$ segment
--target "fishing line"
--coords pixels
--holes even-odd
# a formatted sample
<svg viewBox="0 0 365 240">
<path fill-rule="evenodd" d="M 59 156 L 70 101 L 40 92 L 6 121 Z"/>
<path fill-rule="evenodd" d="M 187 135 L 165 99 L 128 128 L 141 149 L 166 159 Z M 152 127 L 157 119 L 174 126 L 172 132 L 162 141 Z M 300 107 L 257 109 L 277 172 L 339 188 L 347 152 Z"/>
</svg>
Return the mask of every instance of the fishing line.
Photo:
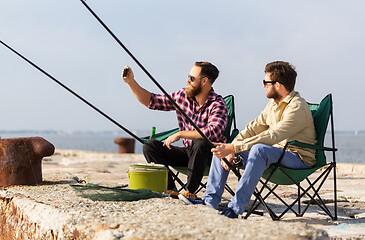
<svg viewBox="0 0 365 240">
<path fill-rule="evenodd" d="M 85 0 L 80 0 L 82 3 L 88 10 L 97 20 L 107 31 L 118 43 L 127 53 L 137 64 L 146 74 L 155 84 L 164 94 L 173 104 L 176 109 L 188 120 L 203 138 L 203 139 L 209 143 L 213 149 L 215 147 L 214 145 L 206 136 L 200 129 L 187 115 L 177 104 L 172 98 L 143 66 L 125 46 L 115 35 L 98 16 L 86 3 Z M 232 166 L 225 158 L 221 159 L 231 168 L 236 175 L 236 176 L 240 178 L 241 176 L 238 170 L 232 167 Z"/>
<path fill-rule="evenodd" d="M 12 48 L 2 41 L 0 39 L 0 43 L 2 44 L 17 55 L 34 67 L 41 72 L 58 84 L 85 103 L 92 108 L 109 120 L 122 129 L 138 141 L 144 145 L 145 141 L 141 139 L 133 133 L 121 125 L 113 119 L 106 114 L 90 103 L 82 97 L 69 88 L 65 85 L 49 74 L 41 68 L 32 62 L 22 55 Z"/>
</svg>

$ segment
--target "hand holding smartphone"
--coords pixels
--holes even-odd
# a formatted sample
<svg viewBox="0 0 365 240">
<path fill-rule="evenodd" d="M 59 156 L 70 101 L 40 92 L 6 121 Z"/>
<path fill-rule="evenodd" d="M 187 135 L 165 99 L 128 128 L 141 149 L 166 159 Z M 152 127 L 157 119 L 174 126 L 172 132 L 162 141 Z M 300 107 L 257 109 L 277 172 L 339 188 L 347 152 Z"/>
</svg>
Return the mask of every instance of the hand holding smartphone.
<svg viewBox="0 0 365 240">
<path fill-rule="evenodd" d="M 123 71 L 122 76 L 123 78 L 127 76 L 129 71 L 129 68 L 124 68 Z"/>
</svg>

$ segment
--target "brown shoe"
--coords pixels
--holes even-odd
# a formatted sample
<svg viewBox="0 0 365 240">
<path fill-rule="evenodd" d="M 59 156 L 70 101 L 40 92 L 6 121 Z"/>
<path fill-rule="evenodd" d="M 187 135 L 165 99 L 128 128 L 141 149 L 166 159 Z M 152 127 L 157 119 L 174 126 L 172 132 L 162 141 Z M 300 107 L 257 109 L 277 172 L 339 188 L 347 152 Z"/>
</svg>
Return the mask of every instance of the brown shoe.
<svg viewBox="0 0 365 240">
<path fill-rule="evenodd" d="M 179 193 L 172 190 L 167 190 L 167 194 L 169 194 L 177 197 L 179 194 Z"/>
<path fill-rule="evenodd" d="M 188 198 L 193 199 L 197 198 L 196 194 L 192 193 L 188 192 L 190 191 L 185 191 L 183 194 L 184 196 Z"/>
</svg>

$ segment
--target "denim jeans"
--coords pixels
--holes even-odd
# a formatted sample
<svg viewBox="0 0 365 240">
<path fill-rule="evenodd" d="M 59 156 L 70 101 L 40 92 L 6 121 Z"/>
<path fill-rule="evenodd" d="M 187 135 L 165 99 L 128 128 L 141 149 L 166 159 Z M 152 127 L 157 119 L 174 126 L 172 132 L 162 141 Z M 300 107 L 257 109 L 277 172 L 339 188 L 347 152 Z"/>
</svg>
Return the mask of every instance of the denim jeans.
<svg viewBox="0 0 365 240">
<path fill-rule="evenodd" d="M 249 201 L 265 169 L 266 169 L 272 164 L 277 162 L 283 150 L 269 145 L 261 144 L 256 144 L 248 151 L 242 152 L 238 154 L 243 158 L 243 166 L 240 168 L 245 169 L 236 187 L 235 194 L 229 202 L 228 207 L 233 209 L 238 214 L 242 214 L 245 210 L 245 208 Z M 210 204 L 216 209 L 220 203 L 229 172 L 222 167 L 221 160 L 214 156 L 213 155 L 205 194 L 203 198 L 204 201 Z M 295 152 L 286 151 L 280 164 L 286 167 L 300 169 L 308 168 Z"/>
</svg>

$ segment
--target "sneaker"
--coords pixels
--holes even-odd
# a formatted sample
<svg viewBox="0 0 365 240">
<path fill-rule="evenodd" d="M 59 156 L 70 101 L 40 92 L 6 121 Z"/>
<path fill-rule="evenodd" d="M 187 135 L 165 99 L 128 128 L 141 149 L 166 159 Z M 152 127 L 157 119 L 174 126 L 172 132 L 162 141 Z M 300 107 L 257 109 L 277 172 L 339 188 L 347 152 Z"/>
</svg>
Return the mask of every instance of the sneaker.
<svg viewBox="0 0 365 240">
<path fill-rule="evenodd" d="M 168 195 L 167 196 L 177 199 L 179 194 L 179 193 L 173 190 L 167 190 L 166 194 L 167 192 Z"/>
<path fill-rule="evenodd" d="M 220 214 L 229 218 L 238 218 L 238 214 L 236 214 L 232 208 L 226 207 L 228 208 L 223 209 L 220 213 Z"/>
<path fill-rule="evenodd" d="M 167 190 L 167 192 L 166 193 L 171 195 L 178 196 L 179 194 L 179 193 L 173 190 Z"/>
<path fill-rule="evenodd" d="M 192 199 L 184 196 L 183 194 L 180 194 L 178 197 L 181 201 L 188 205 L 204 205 L 213 209 L 215 209 L 209 202 L 205 202 L 205 201 L 199 198 Z"/>
<path fill-rule="evenodd" d="M 182 195 L 186 197 L 186 198 L 195 199 L 197 198 L 196 194 L 192 193 L 188 192 L 190 191 L 185 191 Z"/>
<path fill-rule="evenodd" d="M 179 194 L 178 198 L 186 204 L 189 205 L 198 205 L 196 204 L 202 205 L 206 205 L 204 201 L 201 199 L 192 199 L 187 197 L 182 194 Z"/>
</svg>

